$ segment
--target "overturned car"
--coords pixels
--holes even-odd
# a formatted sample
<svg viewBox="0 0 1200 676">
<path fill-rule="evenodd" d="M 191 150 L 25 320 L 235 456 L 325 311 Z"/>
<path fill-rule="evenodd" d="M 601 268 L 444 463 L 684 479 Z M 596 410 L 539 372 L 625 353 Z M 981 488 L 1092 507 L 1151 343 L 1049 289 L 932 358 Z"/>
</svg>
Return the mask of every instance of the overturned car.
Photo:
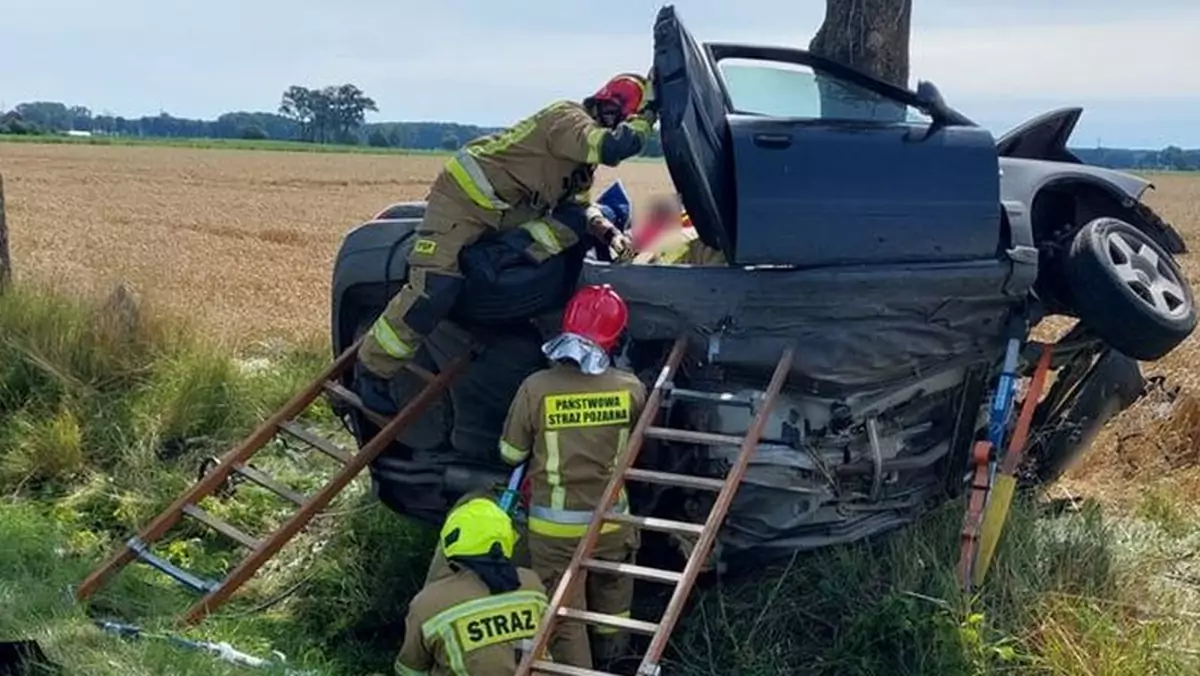
<svg viewBox="0 0 1200 676">
<path fill-rule="evenodd" d="M 523 378 L 545 365 L 539 346 L 556 328 L 560 307 L 578 284 L 610 283 L 631 306 L 629 337 L 619 360 L 650 383 L 676 336 L 689 335 L 691 347 L 677 386 L 729 395 L 743 407 L 676 401 L 667 410 L 669 425 L 740 436 L 785 344 L 797 346 L 794 367 L 720 536 L 723 555 L 743 560 L 848 542 L 900 526 L 965 489 L 971 443 L 986 434 L 986 414 L 1009 337 L 1022 337 L 1048 315 L 1064 315 L 1080 321 L 1055 344 L 1053 385 L 1036 411 L 1024 477 L 1033 484 L 1053 481 L 1088 444 L 1100 427 L 1139 396 L 1144 386 L 1137 360 L 1158 360 L 1191 334 L 1197 321 L 1193 295 L 1173 258 L 1186 249 L 1178 234 L 1139 200 L 1151 184 L 1134 175 L 1083 165 L 1066 147 L 1081 109 L 1060 110 L 1036 119 L 998 139 L 949 107 L 928 82 L 909 92 L 797 49 L 695 41 L 670 6 L 661 9 L 653 33 L 663 149 L 670 174 L 703 243 L 723 252 L 730 265 L 714 267 L 615 264 L 589 241 L 539 267 L 525 261 L 498 235 L 471 247 L 461 259 L 467 285 L 462 300 L 417 356 L 421 366 L 437 371 L 472 339 L 485 346 L 464 378 L 370 467 L 378 496 L 399 512 L 438 522 L 460 494 L 507 478 L 496 446 L 509 402 Z M 335 351 L 347 349 L 369 326 L 406 278 L 406 256 L 424 204 L 397 204 L 347 234 L 336 259 L 332 286 L 332 332 Z M 738 448 L 649 441 L 640 463 L 654 469 L 721 477 Z M 711 495 L 675 488 L 630 486 L 634 512 L 702 521 Z M 363 444 L 376 430 L 354 411 L 344 412 L 349 427 Z M 1036 355 L 1031 345 L 1021 356 L 1019 371 L 1028 374 Z M 423 382 L 407 373 L 402 387 L 418 392 Z"/>
</svg>

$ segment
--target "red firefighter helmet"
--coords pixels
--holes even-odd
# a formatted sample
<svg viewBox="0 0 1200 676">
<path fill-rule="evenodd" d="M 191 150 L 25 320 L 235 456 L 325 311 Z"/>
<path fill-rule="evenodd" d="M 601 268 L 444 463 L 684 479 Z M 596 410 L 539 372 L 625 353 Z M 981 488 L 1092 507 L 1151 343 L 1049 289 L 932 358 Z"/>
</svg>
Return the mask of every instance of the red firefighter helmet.
<svg viewBox="0 0 1200 676">
<path fill-rule="evenodd" d="M 631 117 L 641 108 L 647 92 L 648 82 L 644 76 L 630 73 L 623 73 L 612 78 L 600 89 L 587 100 L 597 102 L 604 101 L 618 105 L 623 119 Z"/>
<path fill-rule="evenodd" d="M 628 318 L 628 312 L 625 302 L 609 285 L 588 285 L 577 291 L 567 304 L 563 317 L 562 332 L 579 335 L 593 342 L 606 351 L 613 349 L 626 326 Z"/>
</svg>

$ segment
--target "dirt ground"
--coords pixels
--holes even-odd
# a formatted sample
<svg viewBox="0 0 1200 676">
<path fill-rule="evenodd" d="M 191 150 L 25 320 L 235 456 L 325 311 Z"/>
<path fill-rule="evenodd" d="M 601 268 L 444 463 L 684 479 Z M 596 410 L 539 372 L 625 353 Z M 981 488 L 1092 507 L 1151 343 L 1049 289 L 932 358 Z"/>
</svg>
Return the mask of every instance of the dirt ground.
<svg viewBox="0 0 1200 676">
<path fill-rule="evenodd" d="M 0 144 L 0 173 L 4 173 L 14 268 L 18 279 L 53 284 L 75 292 L 103 293 L 119 280 L 128 281 L 153 305 L 194 318 L 215 337 L 238 346 L 255 340 L 324 334 L 328 327 L 328 287 L 332 261 L 343 233 L 394 201 L 422 198 L 443 159 L 423 156 L 354 155 L 142 147 Z M 1063 490 L 1093 494 L 1098 490 L 1117 500 L 1134 500 L 1141 491 L 1128 491 L 1130 484 L 1164 483 L 1163 488 L 1200 496 L 1200 473 L 1189 469 L 1198 463 L 1200 430 L 1200 342 L 1200 334 L 1165 359 L 1144 368 L 1148 375 L 1165 374 L 1168 385 L 1183 388 L 1177 401 L 1157 394 L 1138 404 L 1101 435 L 1091 456 L 1061 486 Z M 1158 175 L 1148 201 L 1196 247 L 1200 247 L 1200 176 Z M 632 162 L 616 171 L 603 170 L 598 186 L 620 177 L 638 201 L 672 191 L 664 165 Z M 1190 280 L 1200 278 L 1200 264 L 1192 254 L 1181 261 Z"/>
</svg>

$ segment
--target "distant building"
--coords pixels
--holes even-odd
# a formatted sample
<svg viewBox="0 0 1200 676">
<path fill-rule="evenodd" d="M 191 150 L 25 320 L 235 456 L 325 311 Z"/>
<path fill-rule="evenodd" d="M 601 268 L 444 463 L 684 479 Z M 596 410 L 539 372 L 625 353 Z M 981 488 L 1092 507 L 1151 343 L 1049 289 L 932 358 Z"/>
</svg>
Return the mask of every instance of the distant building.
<svg viewBox="0 0 1200 676">
<path fill-rule="evenodd" d="M 88 137 L 92 136 L 92 131 L 68 130 L 66 133 L 67 136 L 78 137 Z"/>
</svg>

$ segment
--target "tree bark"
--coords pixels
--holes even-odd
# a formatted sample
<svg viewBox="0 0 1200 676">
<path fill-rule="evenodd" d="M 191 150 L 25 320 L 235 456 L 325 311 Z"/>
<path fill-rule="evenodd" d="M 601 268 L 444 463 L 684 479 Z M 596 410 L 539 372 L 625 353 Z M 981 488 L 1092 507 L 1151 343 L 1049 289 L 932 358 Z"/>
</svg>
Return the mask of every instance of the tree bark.
<svg viewBox="0 0 1200 676">
<path fill-rule="evenodd" d="M 826 0 L 826 12 L 824 21 L 810 44 L 809 50 L 815 54 L 849 66 L 900 87 L 907 87 L 909 76 L 909 52 L 912 0 Z"/>
<path fill-rule="evenodd" d="M 3 179 L 4 176 L 0 175 L 0 292 L 3 292 L 7 286 L 11 283 L 11 261 L 6 218 Z"/>
</svg>

